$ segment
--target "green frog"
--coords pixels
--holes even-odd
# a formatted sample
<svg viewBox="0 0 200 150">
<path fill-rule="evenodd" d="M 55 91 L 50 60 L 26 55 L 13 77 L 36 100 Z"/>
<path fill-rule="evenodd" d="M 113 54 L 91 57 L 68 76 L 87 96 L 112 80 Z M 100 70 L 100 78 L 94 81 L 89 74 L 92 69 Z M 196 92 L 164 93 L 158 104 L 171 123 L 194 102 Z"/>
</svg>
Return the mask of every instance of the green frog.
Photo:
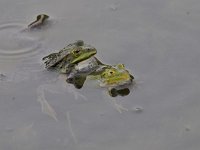
<svg viewBox="0 0 200 150">
<path fill-rule="evenodd" d="M 30 29 L 41 27 L 42 24 L 43 26 L 45 22 L 49 17 L 49 16 L 45 14 L 41 14 L 37 16 L 35 21 L 29 24 L 28 27 Z"/>
<path fill-rule="evenodd" d="M 74 43 L 69 44 L 58 52 L 56 53 L 52 53 L 42 59 L 44 62 L 47 69 L 55 69 L 59 71 L 60 73 L 64 73 L 69 74 L 76 64 L 78 64 L 78 63 L 88 59 L 93 56 L 97 53 L 97 51 L 93 46 L 86 44 L 81 40 L 79 40 Z"/>
<path fill-rule="evenodd" d="M 130 93 L 129 86 L 131 85 L 134 78 L 125 67 L 124 64 L 117 64 L 119 65 L 111 66 L 110 66 L 102 71 L 102 73 L 98 75 L 99 86 L 108 88 L 108 93 L 109 91 L 110 96 L 115 97 L 119 95 L 124 96 L 129 94 Z"/>
</svg>

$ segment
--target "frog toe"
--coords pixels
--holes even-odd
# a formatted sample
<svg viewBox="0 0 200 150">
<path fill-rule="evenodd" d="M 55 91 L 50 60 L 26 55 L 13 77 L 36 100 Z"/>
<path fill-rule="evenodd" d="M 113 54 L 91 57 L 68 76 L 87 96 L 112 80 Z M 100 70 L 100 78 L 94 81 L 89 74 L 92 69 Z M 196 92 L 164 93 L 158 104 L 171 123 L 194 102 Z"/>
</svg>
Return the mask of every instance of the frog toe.
<svg viewBox="0 0 200 150">
<path fill-rule="evenodd" d="M 114 88 L 110 89 L 109 88 L 108 92 L 111 97 L 114 97 L 118 96 L 117 90 Z"/>
</svg>

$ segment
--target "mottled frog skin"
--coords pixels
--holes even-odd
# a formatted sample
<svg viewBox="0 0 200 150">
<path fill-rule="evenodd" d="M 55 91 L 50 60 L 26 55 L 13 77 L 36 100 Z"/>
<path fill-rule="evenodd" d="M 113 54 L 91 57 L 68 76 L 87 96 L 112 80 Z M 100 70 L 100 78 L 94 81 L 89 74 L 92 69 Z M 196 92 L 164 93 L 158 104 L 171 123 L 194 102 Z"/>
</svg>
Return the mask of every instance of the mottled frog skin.
<svg viewBox="0 0 200 150">
<path fill-rule="evenodd" d="M 88 59 L 97 53 L 96 49 L 92 46 L 84 43 L 82 40 L 78 40 L 77 42 L 70 44 L 65 47 L 58 52 L 56 53 L 52 53 L 42 59 L 44 62 L 47 69 L 53 68 L 61 72 L 62 73 L 69 73 L 74 66 L 76 64 L 87 59 Z"/>
<path fill-rule="evenodd" d="M 104 64 L 101 62 L 94 56 L 97 52 L 97 51 L 93 46 L 86 44 L 81 40 L 80 40 L 76 42 L 68 45 L 59 51 L 60 52 L 50 54 L 50 55 L 44 57 L 43 60 L 45 64 L 47 69 L 53 69 L 57 70 L 61 73 L 62 73 L 66 74 L 67 78 L 67 80 L 66 78 L 67 83 L 73 84 L 78 89 L 82 88 L 84 84 L 87 77 L 91 76 L 98 80 L 100 87 L 106 87 L 108 90 L 109 94 L 113 97 L 120 95 L 123 96 L 128 95 L 130 91 L 129 92 L 130 85 L 131 85 L 134 78 L 125 67 L 123 64 L 114 65 L 110 65 Z"/>
<path fill-rule="evenodd" d="M 87 77 L 87 76 L 91 76 L 98 80 L 101 87 L 106 87 L 108 90 L 110 95 L 114 97 L 115 96 L 119 95 L 124 96 L 130 93 L 129 92 L 128 86 L 131 85 L 132 81 L 135 78 L 124 68 L 126 67 L 122 64 L 119 64 L 114 66 L 108 65 L 101 63 L 96 57 L 92 57 L 75 65 L 73 69 L 71 71 L 67 76 L 67 80 L 66 81 L 71 84 L 74 84 L 75 87 L 79 89 L 80 87 L 81 89 L 83 85 Z"/>
</svg>

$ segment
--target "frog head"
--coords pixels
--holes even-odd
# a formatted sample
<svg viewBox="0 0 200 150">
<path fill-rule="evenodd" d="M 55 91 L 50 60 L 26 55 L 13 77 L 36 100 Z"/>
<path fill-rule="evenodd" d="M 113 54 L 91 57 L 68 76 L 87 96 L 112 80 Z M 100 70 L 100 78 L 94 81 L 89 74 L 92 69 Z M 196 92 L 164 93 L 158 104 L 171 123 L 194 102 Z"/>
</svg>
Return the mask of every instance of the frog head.
<svg viewBox="0 0 200 150">
<path fill-rule="evenodd" d="M 93 47 L 89 45 L 85 45 L 87 44 L 83 45 L 79 45 L 74 47 L 69 54 L 68 58 L 69 56 L 71 59 L 70 63 L 72 64 L 76 64 L 87 59 L 91 57 L 97 53 L 97 50 Z M 79 42 L 78 44 L 80 44 Z"/>
<path fill-rule="evenodd" d="M 118 65 L 105 69 L 100 76 L 100 86 L 105 87 L 115 87 L 128 84 L 132 82 L 133 76 L 126 70 L 124 65 L 122 64 L 118 64 Z"/>
<path fill-rule="evenodd" d="M 75 65 L 86 60 L 87 60 L 97 53 L 96 49 L 93 47 L 89 45 L 81 43 L 81 41 L 78 41 L 76 44 L 78 45 L 73 46 L 69 52 L 58 65 L 59 68 L 61 73 L 66 73 L 71 71 L 71 69 L 73 69 Z"/>
</svg>

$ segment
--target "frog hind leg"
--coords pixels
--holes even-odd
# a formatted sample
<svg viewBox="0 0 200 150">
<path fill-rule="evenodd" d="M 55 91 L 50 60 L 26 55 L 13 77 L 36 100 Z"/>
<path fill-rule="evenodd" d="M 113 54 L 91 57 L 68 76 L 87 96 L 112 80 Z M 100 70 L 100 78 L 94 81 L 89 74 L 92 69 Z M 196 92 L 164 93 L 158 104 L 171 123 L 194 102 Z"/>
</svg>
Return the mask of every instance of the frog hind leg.
<svg viewBox="0 0 200 150">
<path fill-rule="evenodd" d="M 53 54 L 49 54 L 49 55 L 42 58 L 42 59 L 44 62 L 46 66 L 46 68 L 54 67 L 56 65 L 57 59 L 59 56 L 59 54 L 57 53 L 51 53 Z"/>
</svg>

